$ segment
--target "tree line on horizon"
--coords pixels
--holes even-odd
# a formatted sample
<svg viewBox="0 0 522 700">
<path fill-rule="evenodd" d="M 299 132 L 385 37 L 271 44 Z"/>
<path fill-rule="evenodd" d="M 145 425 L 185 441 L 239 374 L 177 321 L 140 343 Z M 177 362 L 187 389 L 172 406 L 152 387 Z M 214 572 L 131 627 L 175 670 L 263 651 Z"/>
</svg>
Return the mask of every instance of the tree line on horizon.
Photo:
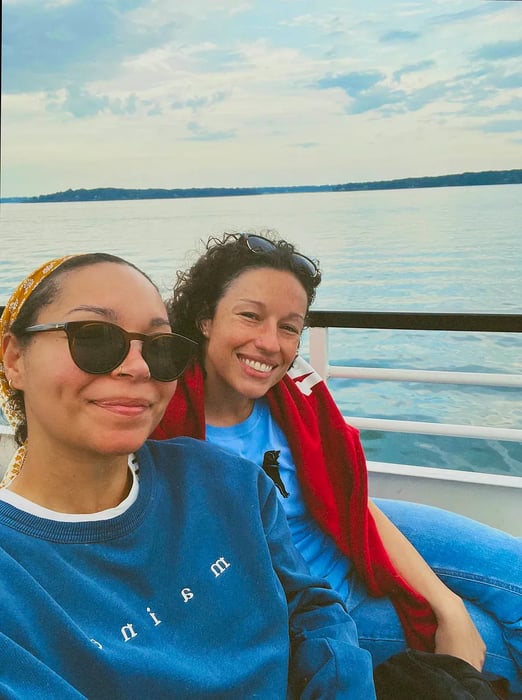
<svg viewBox="0 0 522 700">
<path fill-rule="evenodd" d="M 215 187 L 166 189 L 160 188 L 130 189 L 126 188 L 106 187 L 87 189 L 69 189 L 65 191 L 28 197 L 15 197 L 1 198 L 1 202 L 26 203 L 124 200 L 151 199 L 166 199 L 200 197 L 244 196 L 263 194 L 333 192 L 440 187 L 516 184 L 522 184 L 522 169 L 470 172 L 437 176 L 414 177 L 397 179 L 327 185 L 310 185 L 263 187 Z"/>
</svg>

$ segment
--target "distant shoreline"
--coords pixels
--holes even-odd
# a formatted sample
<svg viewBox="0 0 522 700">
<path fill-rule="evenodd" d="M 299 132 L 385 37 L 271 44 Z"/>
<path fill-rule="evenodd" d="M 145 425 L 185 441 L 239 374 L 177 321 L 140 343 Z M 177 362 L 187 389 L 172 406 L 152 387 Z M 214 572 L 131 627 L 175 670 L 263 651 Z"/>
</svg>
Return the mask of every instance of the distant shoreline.
<svg viewBox="0 0 522 700">
<path fill-rule="evenodd" d="M 447 175 L 419 177 L 328 185 L 312 185 L 271 187 L 203 188 L 185 188 L 167 189 L 157 188 L 133 189 L 108 187 L 88 189 L 70 189 L 62 192 L 26 197 L 10 197 L 0 198 L 0 203 L 25 203 L 107 201 L 154 199 L 176 199 L 202 197 L 248 196 L 267 194 L 362 191 L 423 188 L 489 185 L 522 184 L 522 169 L 470 172 Z"/>
</svg>

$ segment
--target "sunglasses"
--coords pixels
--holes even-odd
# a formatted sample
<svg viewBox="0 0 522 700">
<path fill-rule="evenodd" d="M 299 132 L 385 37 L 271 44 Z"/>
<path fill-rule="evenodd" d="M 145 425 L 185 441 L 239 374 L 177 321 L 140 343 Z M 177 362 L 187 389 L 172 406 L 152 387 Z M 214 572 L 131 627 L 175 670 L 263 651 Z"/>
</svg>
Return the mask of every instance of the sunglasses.
<svg viewBox="0 0 522 700">
<path fill-rule="evenodd" d="M 241 238 L 252 253 L 270 253 L 277 250 L 277 246 L 270 240 L 255 234 L 241 233 Z M 294 263 L 299 267 L 304 270 L 314 278 L 319 275 L 319 270 L 316 264 L 309 258 L 299 253 L 295 252 L 291 256 Z"/>
<path fill-rule="evenodd" d="M 159 381 L 166 382 L 174 381 L 181 375 L 188 365 L 196 350 L 197 343 L 181 335 L 170 333 L 162 333 L 150 335 L 128 332 L 117 325 L 102 321 L 73 321 L 69 322 L 34 325 L 25 329 L 24 333 L 33 333 L 64 330 L 66 334 L 72 359 L 80 369 L 90 374 L 106 374 L 111 372 L 123 363 L 129 352 L 131 340 L 142 340 L 142 355 L 149 368 L 151 377 Z"/>
</svg>

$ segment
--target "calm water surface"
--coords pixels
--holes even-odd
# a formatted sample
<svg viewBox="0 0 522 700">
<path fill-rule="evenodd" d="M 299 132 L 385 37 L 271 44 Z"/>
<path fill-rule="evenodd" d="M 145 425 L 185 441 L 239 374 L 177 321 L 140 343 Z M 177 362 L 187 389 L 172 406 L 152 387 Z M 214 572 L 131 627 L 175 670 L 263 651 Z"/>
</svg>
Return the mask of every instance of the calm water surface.
<svg viewBox="0 0 522 700">
<path fill-rule="evenodd" d="M 149 273 L 166 294 L 177 268 L 190 264 L 202 249 L 202 241 L 226 231 L 275 229 L 321 263 L 323 279 L 314 307 L 319 309 L 452 311 L 522 313 L 521 237 L 522 191 L 520 185 L 483 187 L 422 189 L 370 192 L 297 194 L 203 199 L 1 205 L 0 303 L 4 303 L 13 287 L 43 260 L 66 253 L 102 250 L 126 257 Z M 404 331 L 340 331 L 331 331 L 330 348 L 334 362 L 352 365 L 520 373 L 522 369 L 521 336 L 502 334 L 427 333 Z M 522 428 L 522 404 L 519 390 L 343 380 L 334 380 L 330 386 L 342 410 L 348 414 Z M 514 443 L 364 432 L 363 441 L 370 459 L 522 475 L 522 445 Z"/>
</svg>

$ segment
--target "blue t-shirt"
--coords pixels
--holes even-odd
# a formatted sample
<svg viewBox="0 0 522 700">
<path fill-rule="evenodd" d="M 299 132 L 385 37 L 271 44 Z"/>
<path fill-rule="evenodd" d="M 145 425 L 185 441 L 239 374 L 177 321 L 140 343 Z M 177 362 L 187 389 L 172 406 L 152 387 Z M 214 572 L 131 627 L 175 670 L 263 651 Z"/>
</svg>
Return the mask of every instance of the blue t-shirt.
<svg viewBox="0 0 522 700">
<path fill-rule="evenodd" d="M 272 417 L 266 399 L 256 400 L 252 413 L 246 420 L 233 426 L 225 427 L 206 426 L 206 439 L 213 444 L 262 466 L 265 453 L 269 451 L 279 451 L 278 459 L 279 473 L 284 489 L 289 495 L 285 498 L 278 489 L 278 496 L 286 514 L 294 544 L 307 563 L 313 574 L 326 579 L 334 589 L 338 591 L 346 602 L 350 586 L 349 578 L 352 571 L 352 562 L 337 547 L 332 538 L 321 530 L 307 508 L 297 476 L 294 463 L 286 437 Z"/>
</svg>

